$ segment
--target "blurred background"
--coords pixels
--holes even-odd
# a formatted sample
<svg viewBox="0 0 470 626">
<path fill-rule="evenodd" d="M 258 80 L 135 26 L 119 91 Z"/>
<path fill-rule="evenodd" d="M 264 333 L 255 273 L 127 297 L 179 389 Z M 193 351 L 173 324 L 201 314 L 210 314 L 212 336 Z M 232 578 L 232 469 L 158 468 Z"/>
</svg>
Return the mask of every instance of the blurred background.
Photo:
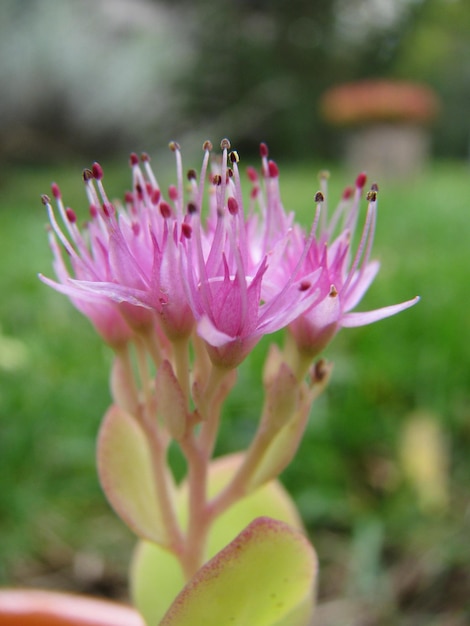
<svg viewBox="0 0 470 626">
<path fill-rule="evenodd" d="M 256 164 L 258 142 L 266 141 L 280 166 L 284 204 L 308 224 L 319 169 L 331 169 L 330 201 L 334 203 L 355 174 L 365 168 L 379 178 L 380 196 L 375 255 L 382 263 L 382 270 L 360 308 L 369 309 L 422 295 L 419 306 L 368 328 L 343 330 L 324 355 L 336 364 L 332 384 L 316 405 L 300 452 L 282 478 L 297 500 L 321 562 L 319 625 L 427 625 L 458 626 L 470 623 L 470 406 L 468 286 L 470 99 L 470 4 L 465 0 L 185 0 L 2 0 L 0 7 L 0 249 L 0 575 L 0 584 L 62 588 L 122 598 L 126 593 L 126 566 L 134 541 L 101 496 L 94 465 L 94 443 L 100 419 L 109 402 L 108 377 L 111 355 L 68 301 L 37 281 L 37 271 L 52 275 L 41 196 L 56 179 L 68 204 L 85 215 L 86 203 L 81 184 L 81 169 L 100 159 L 110 196 L 121 196 L 131 183 L 126 163 L 129 151 L 149 151 L 162 181 L 173 181 L 169 140 L 178 139 L 188 167 L 198 167 L 202 140 L 228 136 L 246 164 Z M 270 338 L 266 339 L 244 366 L 228 407 L 218 452 L 225 453 L 243 446 L 253 430 L 261 400 L 260 369 Z M 430 108 L 416 116 L 414 105 L 391 107 L 368 87 L 376 80 L 426 87 L 433 96 Z M 324 95 L 336 85 L 361 84 L 363 109 L 346 122 L 328 106 Z M 347 95 L 342 112 L 355 108 Z"/>
</svg>

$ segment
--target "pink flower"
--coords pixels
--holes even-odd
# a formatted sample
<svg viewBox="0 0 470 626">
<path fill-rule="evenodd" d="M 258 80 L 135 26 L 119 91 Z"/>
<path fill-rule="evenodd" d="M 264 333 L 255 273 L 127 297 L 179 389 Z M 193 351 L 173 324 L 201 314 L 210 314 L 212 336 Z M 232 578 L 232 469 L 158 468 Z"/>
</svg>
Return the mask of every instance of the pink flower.
<svg viewBox="0 0 470 626">
<path fill-rule="evenodd" d="M 346 188 L 341 201 L 329 222 L 327 222 L 326 211 L 322 208 L 320 232 L 316 235 L 317 221 L 308 235 L 297 225 L 287 254 L 289 270 L 298 275 L 309 274 L 313 268 L 321 267 L 321 275 L 316 287 L 320 290 L 320 296 L 317 302 L 290 324 L 289 328 L 300 350 L 313 356 L 321 352 L 341 327 L 351 327 L 365 325 L 389 317 L 414 305 L 420 299 L 417 297 L 402 303 L 366 312 L 351 312 L 360 301 L 374 279 L 379 269 L 379 262 L 370 260 L 376 220 L 378 187 L 374 184 L 367 194 L 368 208 L 357 251 L 352 251 L 352 242 L 358 219 L 360 200 L 366 180 L 365 174 L 360 174 L 356 180 L 355 189 Z M 325 194 L 320 191 L 317 195 L 318 202 L 323 204 Z M 343 219 L 342 230 L 334 237 L 337 225 Z"/>
<path fill-rule="evenodd" d="M 150 327 L 155 324 L 155 312 L 160 325 L 169 337 L 189 335 L 194 324 L 194 319 L 186 302 L 179 274 L 179 243 L 184 225 L 180 218 L 182 190 L 170 189 L 171 204 L 164 200 L 146 155 L 142 156 L 143 172 L 136 155 L 131 155 L 130 161 L 133 173 L 133 190 L 125 195 L 125 206 L 114 206 L 108 199 L 102 183 L 103 172 L 97 163 L 92 170 L 85 170 L 83 177 L 89 202 L 91 219 L 83 233 L 78 229 L 74 211 L 64 208 L 58 186 L 54 184 L 52 189 L 63 224 L 62 229 L 57 221 L 49 199 L 44 197 L 52 227 L 51 244 L 54 256 L 54 267 L 59 283 L 41 276 L 43 281 L 70 297 L 76 306 L 92 319 L 99 330 L 112 324 L 115 317 L 124 318 L 129 326 L 134 329 Z M 71 272 L 64 262 L 57 241 L 61 242 L 70 259 Z"/>
<path fill-rule="evenodd" d="M 191 215 L 192 236 L 185 242 L 186 254 L 182 256 L 183 266 L 182 276 L 186 286 L 187 298 L 197 322 L 198 333 L 206 342 L 212 361 L 223 367 L 234 367 L 240 363 L 264 334 L 271 333 L 285 326 L 309 307 L 316 299 L 315 278 L 320 275 L 318 268 L 313 269 L 311 276 L 311 289 L 301 289 L 299 281 L 288 279 L 281 284 L 272 283 L 269 279 L 271 266 L 280 261 L 290 233 L 289 221 L 274 203 L 265 206 L 261 221 L 257 213 L 244 214 L 237 152 L 228 153 L 230 145 L 227 139 L 222 141 L 223 152 L 221 166 L 210 178 L 209 197 L 209 215 L 204 229 L 201 218 L 201 203 L 210 146 L 207 147 L 199 185 L 193 180 L 194 210 Z M 267 187 L 274 184 L 277 172 L 266 170 Z M 231 167 L 227 168 L 227 159 Z"/>
<path fill-rule="evenodd" d="M 43 281 L 70 297 L 76 307 L 89 317 L 106 340 L 113 345 L 119 345 L 141 329 L 154 331 L 163 343 L 162 330 L 171 341 L 189 337 L 194 327 L 206 343 L 211 359 L 220 367 L 233 368 L 241 362 L 263 335 L 288 326 L 301 351 L 314 355 L 322 350 L 340 327 L 365 324 L 398 312 L 412 305 L 416 300 L 366 313 L 351 313 L 378 272 L 378 263 L 369 261 L 376 216 L 376 189 L 369 192 L 369 208 L 357 252 L 353 255 L 350 243 L 354 233 L 365 176 L 358 176 L 355 194 L 346 194 L 328 224 L 322 193 L 317 194 L 317 206 L 312 228 L 308 235 L 294 221 L 294 215 L 286 213 L 281 202 L 277 164 L 268 160 L 268 148 L 261 143 L 262 180 L 252 168 L 247 168 L 252 187 L 249 202 L 245 209 L 236 151 L 230 152 L 230 141 L 223 139 L 221 160 L 211 159 L 212 144 L 206 141 L 200 176 L 193 169 L 187 173 L 188 191 L 184 191 L 182 160 L 179 147 L 174 141 L 170 145 L 176 157 L 177 183 L 169 187 L 166 200 L 146 156 L 131 155 L 133 186 L 122 205 L 110 203 L 102 183 L 103 173 L 98 163 L 83 173 L 91 219 L 82 231 L 77 227 L 75 212 L 64 207 L 58 185 L 51 186 L 63 226 L 58 223 L 48 196 L 43 197 L 52 227 L 50 239 L 57 282 L 41 276 Z M 341 218 L 345 221 L 342 230 L 334 239 L 333 234 Z M 70 263 L 64 260 L 62 248 L 66 251 Z"/>
</svg>

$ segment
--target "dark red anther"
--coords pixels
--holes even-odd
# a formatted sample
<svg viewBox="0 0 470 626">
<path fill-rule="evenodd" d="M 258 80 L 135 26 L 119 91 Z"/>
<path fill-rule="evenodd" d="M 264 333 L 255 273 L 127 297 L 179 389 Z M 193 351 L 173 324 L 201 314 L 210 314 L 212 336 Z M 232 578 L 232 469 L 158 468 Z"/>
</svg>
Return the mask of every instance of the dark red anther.
<svg viewBox="0 0 470 626">
<path fill-rule="evenodd" d="M 231 151 L 229 154 L 229 160 L 233 163 L 238 163 L 240 159 L 239 155 L 237 151 Z"/>
<path fill-rule="evenodd" d="M 126 203 L 131 204 L 133 203 L 134 197 L 132 192 L 130 191 L 126 191 L 124 195 L 124 199 Z"/>
<path fill-rule="evenodd" d="M 256 199 L 259 194 L 260 188 L 256 186 L 257 187 L 253 187 L 250 193 L 250 197 L 253 199 Z"/>
<path fill-rule="evenodd" d="M 161 214 L 164 219 L 170 218 L 172 214 L 172 211 L 170 206 L 167 202 L 163 201 L 161 201 L 159 206 Z"/>
<path fill-rule="evenodd" d="M 133 152 L 134 153 L 131 153 L 129 158 L 129 162 L 131 166 L 135 166 L 138 165 L 139 161 L 138 155 L 137 154 Z"/>
<path fill-rule="evenodd" d="M 76 219 L 77 220 L 75 212 L 71 208 L 67 207 L 65 210 L 66 215 L 69 222 L 72 223 L 76 223 Z"/>
<path fill-rule="evenodd" d="M 227 201 L 227 206 L 229 211 L 231 215 L 236 215 L 238 212 L 238 204 L 237 200 L 233 197 L 229 197 Z"/>
<path fill-rule="evenodd" d="M 103 203 L 102 207 L 104 214 L 106 217 L 110 217 L 114 213 L 114 209 L 112 205 L 107 203 Z"/>
<path fill-rule="evenodd" d="M 96 180 L 101 180 L 103 177 L 103 171 L 101 166 L 99 163 L 95 162 L 92 166 L 92 170 L 93 176 Z"/>
<path fill-rule="evenodd" d="M 193 202 L 188 202 L 187 207 L 187 213 L 190 215 L 197 213 L 197 207 L 195 203 Z"/>
<path fill-rule="evenodd" d="M 189 181 L 194 180 L 196 180 L 197 176 L 196 171 L 193 169 L 189 169 L 187 173 L 187 178 Z"/>
<path fill-rule="evenodd" d="M 151 201 L 153 205 L 157 205 L 160 200 L 161 196 L 161 193 L 159 189 L 154 189 L 150 197 Z"/>
<path fill-rule="evenodd" d="M 303 280 L 299 285 L 299 291 L 304 292 L 302 291 L 306 291 L 311 287 L 311 283 L 309 281 Z"/>
<path fill-rule="evenodd" d="M 94 178 L 93 173 L 89 168 L 85 168 L 83 171 L 82 176 L 85 183 Z"/>
<path fill-rule="evenodd" d="M 61 198 L 61 193 L 58 185 L 54 182 L 51 184 L 51 188 L 52 194 L 53 195 L 55 199 L 57 199 Z"/>
<path fill-rule="evenodd" d="M 214 174 L 212 178 L 212 183 L 217 186 L 221 185 L 222 181 L 222 177 L 218 174 Z"/>
<path fill-rule="evenodd" d="M 190 239 L 192 234 L 192 229 L 191 225 L 185 222 L 184 222 L 181 227 L 182 237 L 183 235 L 186 239 Z"/>
<path fill-rule="evenodd" d="M 50 204 L 50 199 L 48 195 L 47 194 L 43 194 L 42 196 L 41 194 L 41 201 L 44 206 L 46 206 Z"/>
<path fill-rule="evenodd" d="M 269 177 L 274 178 L 278 177 L 279 175 L 279 170 L 277 165 L 274 161 L 270 160 L 268 164 Z"/>
<path fill-rule="evenodd" d="M 149 182 L 148 181 L 145 185 L 145 189 L 146 189 L 148 195 L 152 195 L 151 194 L 153 190 L 153 187 L 151 183 Z"/>
<path fill-rule="evenodd" d="M 143 198 L 143 191 L 142 187 L 140 183 L 137 183 L 135 186 L 135 191 L 139 200 L 142 200 Z"/>
<path fill-rule="evenodd" d="M 352 196 L 353 192 L 354 191 L 352 187 L 349 186 L 345 188 L 343 192 L 342 197 L 343 200 L 347 200 Z"/>
<path fill-rule="evenodd" d="M 363 172 L 359 174 L 356 179 L 356 188 L 361 189 L 365 186 L 367 180 L 367 176 L 365 172 Z"/>
<path fill-rule="evenodd" d="M 256 171 L 252 166 L 248 166 L 246 170 L 249 180 L 254 183 L 258 181 L 258 175 Z"/>
<path fill-rule="evenodd" d="M 96 218 L 98 215 L 98 210 L 96 206 L 94 205 L 90 205 L 89 209 L 90 215 L 92 218 Z"/>
<path fill-rule="evenodd" d="M 168 189 L 168 193 L 169 197 L 172 201 L 176 201 L 178 198 L 178 191 L 175 185 L 170 185 Z"/>
<path fill-rule="evenodd" d="M 317 191 L 315 195 L 315 201 L 316 203 L 320 203 L 324 202 L 325 198 L 324 199 L 324 195 L 321 191 Z"/>
<path fill-rule="evenodd" d="M 263 142 L 261 143 L 260 144 L 260 155 L 262 158 L 267 157 L 269 153 L 267 144 Z"/>
</svg>

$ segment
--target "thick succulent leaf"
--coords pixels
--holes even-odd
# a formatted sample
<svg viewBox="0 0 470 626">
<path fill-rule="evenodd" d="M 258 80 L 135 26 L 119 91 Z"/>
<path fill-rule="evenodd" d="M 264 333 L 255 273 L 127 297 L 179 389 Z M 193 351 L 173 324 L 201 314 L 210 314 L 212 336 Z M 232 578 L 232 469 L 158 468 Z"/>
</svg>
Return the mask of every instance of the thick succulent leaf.
<svg viewBox="0 0 470 626">
<path fill-rule="evenodd" d="M 279 623 L 307 599 L 311 598 L 317 567 L 315 553 L 303 534 L 280 521 L 263 517 L 256 519 L 227 546 L 201 568 L 180 593 L 161 622 L 161 626 L 193 626 L 198 623 L 207 626 L 273 626 Z M 303 622 L 291 623 L 291 626 L 298 626 Z"/>
<path fill-rule="evenodd" d="M 134 603 L 144 616 L 148 624 L 157 624 L 184 585 L 184 580 L 178 563 L 172 555 L 158 546 L 145 541 L 140 542 L 135 552 L 131 568 L 131 590 Z M 299 515 L 289 495 L 279 482 L 272 481 L 243 499 L 229 509 L 214 522 L 209 538 L 207 559 L 211 558 L 235 538 L 238 533 L 256 518 L 265 515 L 283 521 L 296 528 L 301 529 L 302 525 Z M 208 489 L 209 495 L 214 496 L 226 485 L 240 464 L 243 455 L 235 454 L 218 459 L 211 464 Z M 179 517 L 184 526 L 187 522 L 187 485 L 183 482 L 178 493 L 177 504 Z"/>
<path fill-rule="evenodd" d="M 116 512 L 137 535 L 164 546 L 168 543 L 158 504 L 155 495 L 151 458 L 143 431 L 134 418 L 119 407 L 112 406 L 105 416 L 98 436 L 97 457 L 98 471 L 101 484 L 107 498 Z"/>
</svg>

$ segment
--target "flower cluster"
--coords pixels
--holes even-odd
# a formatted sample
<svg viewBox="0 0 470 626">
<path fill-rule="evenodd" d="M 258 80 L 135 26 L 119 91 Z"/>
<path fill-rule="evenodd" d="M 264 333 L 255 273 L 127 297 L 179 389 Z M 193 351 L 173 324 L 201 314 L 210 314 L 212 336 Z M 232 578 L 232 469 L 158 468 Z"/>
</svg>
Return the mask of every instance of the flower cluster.
<svg viewBox="0 0 470 626">
<path fill-rule="evenodd" d="M 41 275 L 43 281 L 70 297 L 77 308 L 87 315 L 108 343 L 116 348 L 137 333 L 154 333 L 160 346 L 189 337 L 194 329 L 205 344 L 212 362 L 224 368 L 237 367 L 263 335 L 287 327 L 301 352 L 308 354 L 310 359 L 321 351 L 341 326 L 361 325 L 392 315 L 412 305 L 417 299 L 367 313 L 350 313 L 366 291 L 378 271 L 378 263 L 369 260 L 376 217 L 377 186 L 367 193 L 368 209 L 357 251 L 351 249 L 366 177 L 360 173 L 352 190 L 348 188 L 330 220 L 326 216 L 326 187 L 315 195 L 316 211 L 310 232 L 305 232 L 284 209 L 280 196 L 278 167 L 268 156 L 267 145 L 261 144 L 261 178 L 253 168 L 247 168 L 251 186 L 249 203 L 245 206 L 237 155 L 225 138 L 221 143 L 222 157 L 211 161 L 212 144 L 205 142 L 201 171 L 189 170 L 185 187 L 180 149 L 174 142 L 169 145 L 176 155 L 177 181 L 164 195 L 151 168 L 148 155 L 131 155 L 132 191 L 126 193 L 123 204 L 111 203 L 102 184 L 103 171 L 97 162 L 83 174 L 91 218 L 85 228 L 79 229 L 75 212 L 63 204 L 59 187 L 53 183 L 52 190 L 62 222 L 60 226 L 48 197 L 43 196 L 51 224 L 50 238 L 57 282 Z M 71 263 L 64 261 L 63 248 Z"/>
<path fill-rule="evenodd" d="M 213 158 L 211 142 L 205 142 L 201 171 L 188 170 L 185 183 L 180 148 L 174 141 L 169 145 L 176 158 L 177 183 L 164 192 L 157 181 L 147 155 L 131 155 L 132 187 L 121 203 L 110 201 L 103 185 L 103 169 L 96 163 L 82 173 L 91 214 L 85 228 L 78 228 L 76 212 L 64 205 L 58 184 L 51 185 L 56 207 L 43 195 L 51 226 L 49 233 L 57 281 L 41 276 L 42 281 L 68 296 L 91 321 L 115 354 L 111 378 L 112 403 L 103 420 L 98 437 L 97 460 L 101 486 L 116 512 L 142 540 L 132 564 L 132 594 L 147 623 L 176 626 L 227 621 L 258 624 L 306 624 L 311 613 L 317 562 L 293 503 L 276 479 L 294 457 L 308 420 L 312 403 L 328 382 L 331 366 L 321 360 L 311 363 L 341 327 L 366 324 L 394 314 L 416 303 L 416 299 L 365 313 L 352 312 L 375 277 L 379 263 L 370 260 L 377 210 L 377 185 L 365 193 L 366 175 L 359 174 L 354 187 L 346 189 L 335 211 L 328 217 L 327 174 L 320 175 L 321 187 L 312 200 L 312 226 L 305 231 L 283 207 L 279 189 L 279 172 L 264 143 L 260 146 L 261 172 L 247 168 L 248 190 L 243 194 L 238 155 L 226 138 L 221 143 L 221 155 Z M 262 379 L 265 394 L 260 418 L 246 451 L 213 459 L 223 404 L 236 380 L 236 369 L 264 334 L 286 328 L 286 344 L 281 348 L 273 343 L 265 361 Z M 182 482 L 177 485 L 167 458 L 170 442 L 178 444 L 188 469 Z M 363 195 L 368 205 L 361 233 L 355 236 Z M 262 598 L 252 590 L 269 586 L 270 592 Z M 236 504 L 237 515 L 224 515 Z"/>
</svg>

